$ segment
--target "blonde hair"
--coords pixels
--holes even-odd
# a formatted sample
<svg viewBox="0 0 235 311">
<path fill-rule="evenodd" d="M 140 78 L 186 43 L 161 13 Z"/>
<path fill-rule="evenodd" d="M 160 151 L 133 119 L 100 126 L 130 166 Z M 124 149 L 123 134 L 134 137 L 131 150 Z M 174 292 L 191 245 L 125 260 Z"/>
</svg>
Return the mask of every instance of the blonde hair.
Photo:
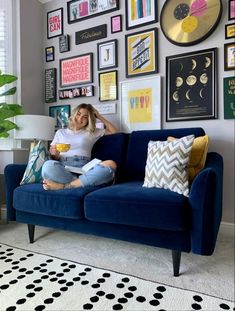
<svg viewBox="0 0 235 311">
<path fill-rule="evenodd" d="M 75 130 L 76 128 L 76 123 L 75 118 L 78 112 L 82 109 L 86 109 L 88 112 L 88 120 L 87 125 L 83 128 L 91 133 L 92 133 L 95 131 L 96 127 L 96 121 L 95 112 L 92 105 L 90 104 L 89 104 L 84 103 L 80 104 L 72 110 L 72 113 L 69 119 L 68 128 L 72 130 Z"/>
</svg>

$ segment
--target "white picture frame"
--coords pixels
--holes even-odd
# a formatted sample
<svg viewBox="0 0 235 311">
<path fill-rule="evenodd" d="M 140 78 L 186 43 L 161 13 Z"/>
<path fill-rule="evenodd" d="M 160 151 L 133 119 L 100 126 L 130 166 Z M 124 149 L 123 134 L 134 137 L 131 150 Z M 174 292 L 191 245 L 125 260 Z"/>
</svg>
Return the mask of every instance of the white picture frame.
<svg viewBox="0 0 235 311">
<path fill-rule="evenodd" d="M 121 111 L 120 126 L 124 132 L 130 132 L 134 130 L 142 130 L 157 129 L 161 129 L 161 78 L 159 75 L 157 76 L 139 79 L 129 81 L 121 81 L 120 84 Z"/>
</svg>

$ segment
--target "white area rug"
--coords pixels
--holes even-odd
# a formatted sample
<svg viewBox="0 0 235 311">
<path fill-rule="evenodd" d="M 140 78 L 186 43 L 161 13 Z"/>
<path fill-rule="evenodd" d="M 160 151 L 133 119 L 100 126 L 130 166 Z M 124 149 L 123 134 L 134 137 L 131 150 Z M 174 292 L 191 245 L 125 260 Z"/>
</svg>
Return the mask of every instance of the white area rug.
<svg viewBox="0 0 235 311">
<path fill-rule="evenodd" d="M 142 279 L 136 277 L 94 267 L 34 252 L 21 249 L 4 244 L 0 244 L 0 310 L 5 310 L 9 311 L 16 310 L 64 310 L 137 310 L 157 310 L 161 311 L 168 310 L 206 310 L 214 311 L 221 310 L 235 310 L 234 306 L 234 302 L 212 296 Z"/>
</svg>

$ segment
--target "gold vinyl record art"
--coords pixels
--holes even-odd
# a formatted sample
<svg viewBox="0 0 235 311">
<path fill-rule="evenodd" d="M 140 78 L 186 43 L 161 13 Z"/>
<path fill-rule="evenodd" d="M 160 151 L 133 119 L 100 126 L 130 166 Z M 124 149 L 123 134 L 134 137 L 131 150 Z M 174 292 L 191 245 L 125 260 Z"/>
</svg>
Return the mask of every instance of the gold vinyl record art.
<svg viewBox="0 0 235 311">
<path fill-rule="evenodd" d="M 207 38 L 216 28 L 220 20 L 222 13 L 222 5 L 221 0 L 166 0 L 161 12 L 160 20 L 161 28 L 166 38 L 171 42 L 176 45 L 184 46 L 188 46 L 196 44 Z"/>
</svg>

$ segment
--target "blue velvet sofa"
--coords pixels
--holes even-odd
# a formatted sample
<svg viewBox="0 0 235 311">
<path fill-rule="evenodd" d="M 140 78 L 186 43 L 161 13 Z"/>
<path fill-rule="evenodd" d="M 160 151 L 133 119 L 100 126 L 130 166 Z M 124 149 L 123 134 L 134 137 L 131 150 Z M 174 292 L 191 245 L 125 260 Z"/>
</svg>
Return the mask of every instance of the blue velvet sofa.
<svg viewBox="0 0 235 311">
<path fill-rule="evenodd" d="M 118 165 L 116 180 L 114 185 L 103 187 L 90 187 L 52 191 L 45 191 L 41 184 L 30 184 L 19 186 L 21 179 L 27 165 L 11 164 L 5 167 L 7 210 L 7 219 L 28 224 L 29 242 L 34 242 L 35 225 L 75 231 L 159 247 L 172 250 L 173 268 L 174 277 L 179 275 L 181 252 L 191 252 L 202 255 L 212 255 L 214 249 L 221 220 L 222 206 L 223 159 L 218 153 L 212 152 L 208 153 L 205 167 L 196 177 L 191 185 L 189 197 L 184 196 L 170 190 L 158 188 L 148 188 L 142 187 L 144 179 L 147 154 L 147 148 L 149 140 L 166 140 L 168 136 L 180 137 L 192 134 L 196 137 L 205 135 L 203 128 L 183 128 L 179 129 L 135 131 L 129 134 L 125 133 L 118 133 L 100 138 L 94 146 L 92 151 L 92 155 L 103 160 L 112 159 L 116 161 Z"/>
</svg>

